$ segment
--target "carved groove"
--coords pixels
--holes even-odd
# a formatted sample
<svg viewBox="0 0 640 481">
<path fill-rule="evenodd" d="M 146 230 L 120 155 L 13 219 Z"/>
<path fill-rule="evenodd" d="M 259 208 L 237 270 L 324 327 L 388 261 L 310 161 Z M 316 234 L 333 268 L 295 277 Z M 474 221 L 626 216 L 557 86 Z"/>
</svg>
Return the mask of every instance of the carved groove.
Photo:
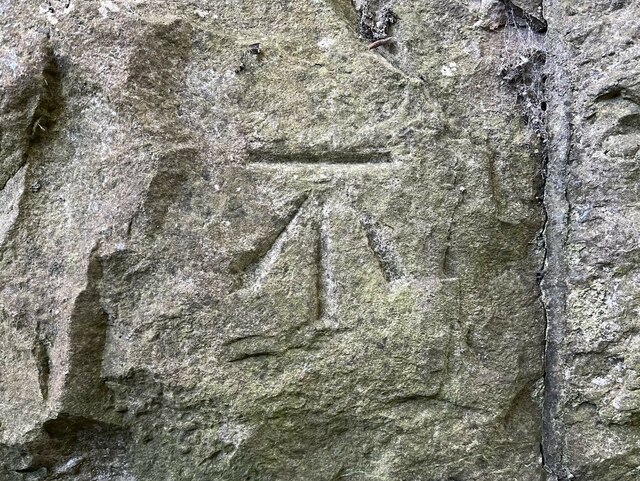
<svg viewBox="0 0 640 481">
<path fill-rule="evenodd" d="M 464 191 L 458 191 L 457 198 L 453 207 L 446 234 L 445 241 L 445 248 L 442 261 L 442 271 L 444 276 L 448 278 L 456 277 L 456 267 L 451 257 L 451 247 L 453 236 L 453 232 L 455 225 L 455 220 L 458 210 L 463 199 Z M 457 189 L 458 172 L 454 170 L 453 187 Z M 457 169 L 457 162 L 455 167 Z"/>
<path fill-rule="evenodd" d="M 231 358 L 228 362 L 232 363 L 254 358 L 262 358 L 271 357 L 276 355 L 276 353 L 272 351 L 260 351 L 256 352 L 248 353 L 243 353 Z"/>
<path fill-rule="evenodd" d="M 392 162 L 390 153 L 385 151 L 379 152 L 323 152 L 315 153 L 311 152 L 289 153 L 277 153 L 269 152 L 253 151 L 249 153 L 249 164 L 291 164 L 295 165 L 304 164 L 325 164 L 329 165 L 336 164 L 375 164 L 388 163 Z"/>
<path fill-rule="evenodd" d="M 369 247 L 374 255 L 377 261 L 383 276 L 387 282 L 391 282 L 400 278 L 402 274 L 397 257 L 390 245 L 383 237 L 379 229 L 373 219 L 369 214 L 364 214 L 361 218 L 361 225 L 367 237 Z"/>
<path fill-rule="evenodd" d="M 228 348 L 229 351 L 227 361 L 230 362 L 236 362 L 252 358 L 257 358 L 277 355 L 276 342 L 272 338 L 260 335 L 249 335 L 225 341 L 222 345 Z"/>
<path fill-rule="evenodd" d="M 266 257 L 269 251 L 273 249 L 274 245 L 287 229 L 299 212 L 303 205 L 307 200 L 309 195 L 305 193 L 301 196 L 293 201 L 293 207 L 290 213 L 283 218 L 278 224 L 278 228 L 269 235 L 257 243 L 256 247 L 243 254 L 231 264 L 231 270 L 235 273 L 243 272 L 246 276 L 257 269 L 258 264 Z"/>
<path fill-rule="evenodd" d="M 48 401 L 49 385 L 49 381 L 51 369 L 51 361 L 49 353 L 49 348 L 45 340 L 41 336 L 39 323 L 36 329 L 36 337 L 32 351 L 38 372 L 38 381 L 41 394 L 44 401 Z"/>
<path fill-rule="evenodd" d="M 196 154 L 196 149 L 186 146 L 166 153 L 159 159 L 157 169 L 149 184 L 144 202 L 140 210 L 129 223 L 127 230 L 129 235 L 137 224 L 147 235 L 152 236 L 161 230 L 164 225 L 169 208 L 178 200 L 182 192 L 182 188 L 187 181 L 186 168 Z"/>
<path fill-rule="evenodd" d="M 288 217 L 288 221 L 275 237 L 273 241 L 262 255 L 247 268 L 245 280 L 243 284 L 243 288 L 247 288 L 251 287 L 255 290 L 260 289 L 282 251 L 284 244 L 288 238 L 291 230 L 297 222 L 303 208 L 308 202 L 309 198 L 306 194 L 300 203 Z"/>
<path fill-rule="evenodd" d="M 319 298 L 321 305 L 321 317 L 336 321 L 337 319 L 338 308 L 337 303 L 336 283 L 329 257 L 332 247 L 332 241 L 329 235 L 328 229 L 329 215 L 329 209 L 325 203 L 321 211 L 321 217 L 319 225 L 319 248 L 320 252 L 319 263 L 319 270 L 321 274 L 320 283 L 320 294 Z"/>
<path fill-rule="evenodd" d="M 321 223 L 319 221 L 316 227 L 316 234 L 314 250 L 315 264 L 315 302 L 311 305 L 312 312 L 310 318 L 318 322 L 324 315 L 324 306 L 326 294 L 326 288 L 323 269 L 324 256 L 323 249 L 323 236 Z"/>
</svg>

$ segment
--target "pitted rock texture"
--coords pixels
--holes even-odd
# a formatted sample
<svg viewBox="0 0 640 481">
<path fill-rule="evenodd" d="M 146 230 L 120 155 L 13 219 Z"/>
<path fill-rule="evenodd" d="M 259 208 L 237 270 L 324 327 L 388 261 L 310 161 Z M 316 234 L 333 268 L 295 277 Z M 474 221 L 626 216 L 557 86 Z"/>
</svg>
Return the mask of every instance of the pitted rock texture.
<svg viewBox="0 0 640 481">
<path fill-rule="evenodd" d="M 588 262 L 597 270 L 602 255 L 625 272 L 600 279 L 603 296 L 622 281 L 627 316 L 633 316 L 633 149 L 635 93 L 632 74 L 614 57 L 600 57 L 603 86 L 580 76 L 580 56 L 564 50 L 573 41 L 569 29 L 597 21 L 579 8 L 584 22 L 573 25 L 568 4 L 543 6 L 538 2 L 468 2 L 315 0 L 210 2 L 130 0 L 37 2 L 4 0 L 0 12 L 0 480 L 388 480 L 531 480 L 566 475 L 579 464 L 584 479 L 607 479 L 604 467 L 587 465 L 603 434 L 572 396 L 579 392 L 611 429 L 622 425 L 617 451 L 625 470 L 634 454 L 634 415 L 617 414 L 614 397 L 633 392 L 631 376 L 621 392 L 582 389 L 593 385 L 570 344 L 555 336 L 564 329 L 610 344 L 591 356 L 602 363 L 626 349 L 625 366 L 632 362 L 633 335 L 609 340 L 600 311 L 578 301 L 592 295 L 565 282 L 565 273 L 585 267 L 569 255 L 594 251 Z M 551 220 L 556 190 L 565 185 L 573 207 L 587 185 L 622 222 L 613 237 L 585 226 L 586 252 L 555 235 L 579 219 L 579 211 Z M 583 150 L 602 145 L 602 156 L 616 156 L 617 171 L 586 150 L 570 176 L 557 175 L 568 163 L 553 154 L 577 120 L 560 114 L 586 105 L 548 86 L 567 85 L 585 95 L 596 89 L 598 115 L 580 120 Z M 630 20 L 631 3 L 610 12 L 612 25 Z M 612 176 L 629 166 L 626 192 Z M 369 50 L 370 42 L 391 37 L 384 45 Z M 548 298 L 568 301 L 560 310 Z M 632 59 L 634 44 L 624 44 Z"/>
</svg>

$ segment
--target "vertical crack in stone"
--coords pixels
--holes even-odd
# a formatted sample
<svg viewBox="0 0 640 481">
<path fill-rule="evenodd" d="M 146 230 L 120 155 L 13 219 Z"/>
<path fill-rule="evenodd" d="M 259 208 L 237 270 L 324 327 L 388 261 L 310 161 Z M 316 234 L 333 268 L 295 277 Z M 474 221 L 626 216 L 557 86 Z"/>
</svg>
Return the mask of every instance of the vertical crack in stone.
<svg viewBox="0 0 640 481">
<path fill-rule="evenodd" d="M 546 69 L 548 76 L 546 92 L 549 109 L 546 116 L 546 138 L 543 177 L 543 206 L 546 218 L 543 230 L 544 262 L 540 285 L 541 298 L 544 308 L 546 323 L 544 361 L 545 369 L 544 382 L 542 451 L 545 470 L 551 475 L 549 479 L 561 481 L 568 479 L 563 463 L 564 429 L 560 415 L 562 402 L 560 387 L 563 379 L 564 363 L 561 354 L 561 348 L 565 334 L 566 264 L 564 250 L 567 242 L 569 205 L 566 181 L 571 142 L 570 113 L 567 108 L 567 100 L 571 94 L 568 76 L 562 69 L 566 55 L 560 42 L 555 40 L 554 26 L 550 23 L 547 38 L 547 59 Z"/>
<path fill-rule="evenodd" d="M 521 61 L 507 62 L 501 73 L 503 79 L 516 90 L 519 102 L 529 127 L 537 134 L 541 148 L 541 199 L 545 219 L 542 231 L 543 266 L 538 276 L 540 301 L 543 307 L 545 327 L 544 364 L 544 383 L 541 451 L 543 468 L 549 475 L 549 481 L 562 481 L 568 479 L 568 474 L 563 466 L 564 430 L 560 416 L 561 402 L 561 385 L 564 368 L 561 351 L 565 330 L 566 265 L 564 253 L 567 238 L 569 205 L 567 197 L 566 177 L 571 137 L 569 114 L 566 107 L 570 89 L 566 73 L 562 69 L 565 54 L 560 42 L 555 41 L 554 24 L 549 25 L 544 15 L 534 16 L 509 0 L 501 0 L 516 27 L 530 29 L 527 37 L 518 36 L 520 44 L 515 47 Z"/>
</svg>

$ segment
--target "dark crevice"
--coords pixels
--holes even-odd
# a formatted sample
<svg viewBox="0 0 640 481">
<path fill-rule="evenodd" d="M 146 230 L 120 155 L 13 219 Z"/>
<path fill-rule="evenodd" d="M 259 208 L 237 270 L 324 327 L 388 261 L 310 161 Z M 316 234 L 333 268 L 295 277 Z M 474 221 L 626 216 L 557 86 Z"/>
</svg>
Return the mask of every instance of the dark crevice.
<svg viewBox="0 0 640 481">
<path fill-rule="evenodd" d="M 548 27 L 546 19 L 542 17 L 539 18 L 529 13 L 519 6 L 514 3 L 510 0 L 501 0 L 510 16 L 513 18 L 522 20 L 525 26 L 538 33 L 545 33 Z"/>
<path fill-rule="evenodd" d="M 70 479 L 69 474 L 75 479 L 89 479 L 89 473 L 84 471 L 86 458 L 91 459 L 92 463 L 105 468 L 112 465 L 122 453 L 127 433 L 116 425 L 95 420 L 91 418 L 61 413 L 43 423 L 41 432 L 31 441 L 20 448 L 20 457 L 12 467 L 13 472 L 23 474 L 25 480 L 55 480 Z"/>
<path fill-rule="evenodd" d="M 619 85 L 616 85 L 607 87 L 600 92 L 595 96 L 594 103 L 605 101 L 613 100 L 618 98 L 622 98 L 638 105 L 640 105 L 640 96 L 635 93 L 630 89 Z"/>
<path fill-rule="evenodd" d="M 46 421 L 43 425 L 43 429 L 50 439 L 73 439 L 80 433 L 92 429 L 114 429 L 115 427 L 106 423 L 102 423 L 94 419 L 78 416 L 73 416 L 65 414 L 61 414 L 57 418 Z"/>
<path fill-rule="evenodd" d="M 433 400 L 437 398 L 436 394 L 432 395 L 412 394 L 408 394 L 395 397 L 389 400 L 387 404 L 396 405 L 400 405 L 410 403 L 415 403 L 428 402 Z"/>
<path fill-rule="evenodd" d="M 561 405 L 560 390 L 563 368 L 560 350 L 564 333 L 564 305 L 566 293 L 564 283 L 566 269 L 563 251 L 567 238 L 569 203 L 567 197 L 566 177 L 571 135 L 566 96 L 570 91 L 566 75 L 558 66 L 564 63 L 560 42 L 553 43 L 547 32 L 548 26 L 545 16 L 538 17 L 528 13 L 510 0 L 501 0 L 516 27 L 530 29 L 526 34 L 518 34 L 501 72 L 502 79 L 515 91 L 518 103 L 529 128 L 536 134 L 539 152 L 540 176 L 538 186 L 538 197 L 542 206 L 544 221 L 539 240 L 542 257 L 542 267 L 536 276 L 545 329 L 544 346 L 544 388 L 542 412 L 541 467 L 555 481 L 567 480 L 569 475 L 564 465 L 563 452 L 564 432 L 560 414 Z"/>
</svg>

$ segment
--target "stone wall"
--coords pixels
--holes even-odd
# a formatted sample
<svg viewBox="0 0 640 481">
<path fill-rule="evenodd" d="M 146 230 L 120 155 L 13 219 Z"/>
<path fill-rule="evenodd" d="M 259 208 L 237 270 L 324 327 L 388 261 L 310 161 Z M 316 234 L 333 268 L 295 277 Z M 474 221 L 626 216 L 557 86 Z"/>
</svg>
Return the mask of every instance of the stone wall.
<svg viewBox="0 0 640 481">
<path fill-rule="evenodd" d="M 341 480 L 432 481 L 637 480 L 640 470 L 638 291 L 638 169 L 640 113 L 638 6 L 631 2 L 507 0 L 296 0 L 215 2 L 138 0 L 0 0 L 0 481 Z"/>
</svg>

